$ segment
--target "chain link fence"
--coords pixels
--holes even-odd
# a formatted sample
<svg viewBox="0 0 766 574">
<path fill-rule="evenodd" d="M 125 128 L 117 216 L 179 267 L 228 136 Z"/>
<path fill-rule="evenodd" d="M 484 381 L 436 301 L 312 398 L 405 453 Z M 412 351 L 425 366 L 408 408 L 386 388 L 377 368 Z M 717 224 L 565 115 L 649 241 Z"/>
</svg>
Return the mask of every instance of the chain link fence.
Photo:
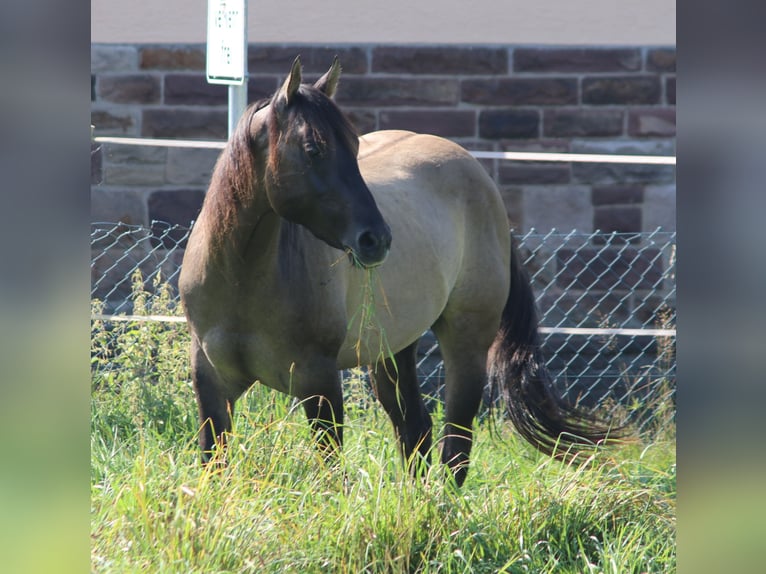
<svg viewBox="0 0 766 574">
<path fill-rule="evenodd" d="M 606 410 L 610 415 L 631 420 L 641 431 L 662 418 L 663 424 L 675 414 L 675 233 L 658 230 L 650 233 L 627 234 L 532 232 L 514 237 L 535 290 L 540 311 L 541 339 L 548 367 L 563 398 L 584 408 Z M 150 227 L 105 223 L 91 224 L 91 298 L 94 303 L 92 319 L 103 325 L 151 320 L 163 323 L 167 329 L 185 330 L 177 294 L 177 281 L 189 228 L 154 221 Z M 443 385 L 443 368 L 434 336 L 429 331 L 422 339 L 418 366 L 425 394 L 433 399 L 440 397 Z M 93 354 L 104 353 L 109 344 L 102 341 L 100 350 L 94 347 Z M 117 362 L 93 361 L 100 369 Z"/>
</svg>

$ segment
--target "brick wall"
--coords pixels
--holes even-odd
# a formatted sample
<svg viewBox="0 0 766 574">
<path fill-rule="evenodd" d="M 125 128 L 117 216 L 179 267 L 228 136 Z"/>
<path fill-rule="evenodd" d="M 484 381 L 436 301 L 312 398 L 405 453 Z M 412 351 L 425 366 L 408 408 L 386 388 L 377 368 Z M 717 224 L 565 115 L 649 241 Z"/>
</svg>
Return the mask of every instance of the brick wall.
<svg viewBox="0 0 766 574">
<path fill-rule="evenodd" d="M 584 48 L 517 46 L 289 46 L 251 45 L 248 56 L 250 76 L 248 91 L 250 101 L 272 94 L 285 76 L 295 55 L 300 53 L 309 81 L 325 71 L 336 53 L 345 69 L 336 100 L 361 132 L 394 127 L 443 135 L 473 150 L 673 154 L 675 149 L 675 47 L 592 47 Z M 92 45 L 92 120 L 96 134 L 169 138 L 225 139 L 227 130 L 227 88 L 205 83 L 205 45 Z M 632 232 L 662 228 L 675 230 L 675 169 L 665 166 L 502 162 L 493 160 L 483 162 L 502 190 L 511 222 L 519 229 Z M 153 219 L 186 224 L 197 215 L 218 150 L 174 149 L 104 145 L 97 186 L 92 187 L 92 220 L 146 224 Z"/>
</svg>

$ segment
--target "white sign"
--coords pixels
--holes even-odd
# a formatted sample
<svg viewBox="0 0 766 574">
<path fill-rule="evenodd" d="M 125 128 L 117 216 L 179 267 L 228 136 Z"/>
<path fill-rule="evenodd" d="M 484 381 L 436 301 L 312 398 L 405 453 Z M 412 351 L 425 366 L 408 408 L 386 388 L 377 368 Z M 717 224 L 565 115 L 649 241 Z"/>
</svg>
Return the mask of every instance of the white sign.
<svg viewBox="0 0 766 574">
<path fill-rule="evenodd" d="M 206 67 L 208 83 L 221 84 L 240 85 L 245 82 L 247 75 L 247 38 L 246 29 L 247 21 L 246 0 L 208 0 L 207 41 L 207 60 Z"/>
</svg>

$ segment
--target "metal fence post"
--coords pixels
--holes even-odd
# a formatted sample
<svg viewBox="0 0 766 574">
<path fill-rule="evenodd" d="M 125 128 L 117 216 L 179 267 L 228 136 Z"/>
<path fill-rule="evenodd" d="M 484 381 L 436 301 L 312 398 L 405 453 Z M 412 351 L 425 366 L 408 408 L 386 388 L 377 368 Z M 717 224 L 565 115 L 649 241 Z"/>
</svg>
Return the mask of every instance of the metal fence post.
<svg viewBox="0 0 766 574">
<path fill-rule="evenodd" d="M 240 85 L 230 85 L 228 88 L 228 137 L 231 138 L 236 128 L 237 124 L 247 105 L 247 74 L 244 83 Z"/>
</svg>

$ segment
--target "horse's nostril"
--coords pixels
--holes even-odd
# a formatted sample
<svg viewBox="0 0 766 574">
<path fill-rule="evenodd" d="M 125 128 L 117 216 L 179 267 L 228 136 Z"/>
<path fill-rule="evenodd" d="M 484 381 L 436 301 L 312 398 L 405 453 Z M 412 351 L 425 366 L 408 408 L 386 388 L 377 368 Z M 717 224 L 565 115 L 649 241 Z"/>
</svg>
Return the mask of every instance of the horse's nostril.
<svg viewBox="0 0 766 574">
<path fill-rule="evenodd" d="M 369 229 L 362 232 L 357 236 L 355 246 L 352 250 L 353 254 L 353 261 L 364 267 L 373 267 L 382 263 L 387 257 L 391 243 L 391 234 L 389 229 L 386 225 L 383 229 L 373 230 Z"/>
<path fill-rule="evenodd" d="M 358 245 L 360 249 L 367 251 L 372 250 L 377 248 L 380 242 L 376 235 L 369 231 L 365 231 L 359 235 L 358 240 Z"/>
</svg>

